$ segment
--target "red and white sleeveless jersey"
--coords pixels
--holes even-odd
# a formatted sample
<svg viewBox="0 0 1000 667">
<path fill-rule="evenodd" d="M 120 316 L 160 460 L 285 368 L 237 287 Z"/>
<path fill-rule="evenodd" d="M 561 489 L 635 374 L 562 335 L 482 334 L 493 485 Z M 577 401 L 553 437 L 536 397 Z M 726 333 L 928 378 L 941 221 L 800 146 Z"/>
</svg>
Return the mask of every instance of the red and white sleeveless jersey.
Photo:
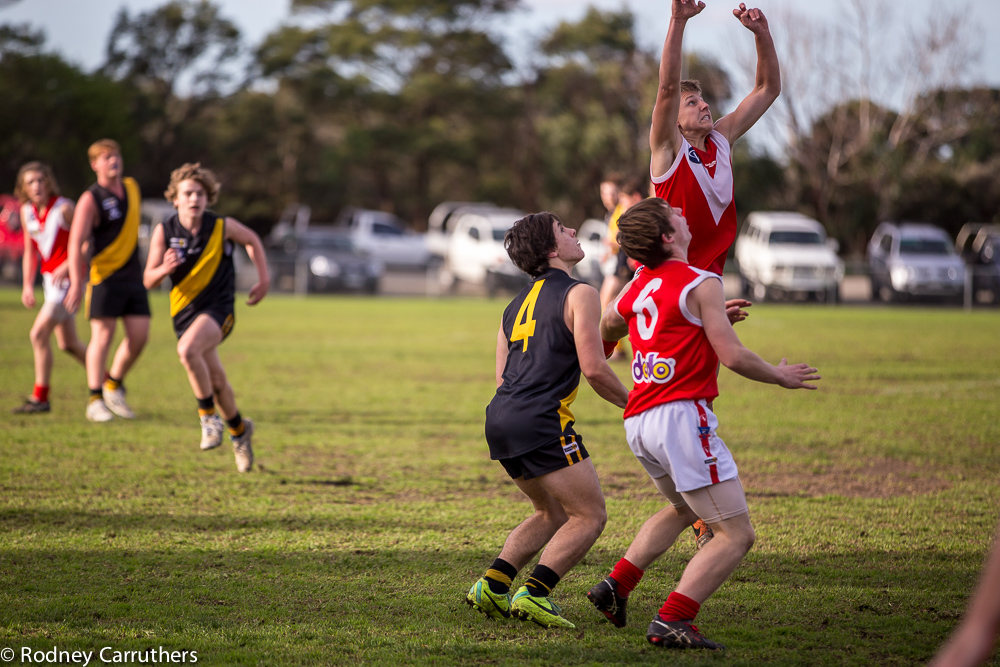
<svg viewBox="0 0 1000 667">
<path fill-rule="evenodd" d="M 64 204 L 72 205 L 72 201 L 63 197 L 54 197 L 50 200 L 45 216 L 40 215 L 36 207 L 30 202 L 24 203 L 21 208 L 21 220 L 25 230 L 30 236 L 34 247 L 42 258 L 40 270 L 42 274 L 51 273 L 68 258 L 68 240 L 71 221 L 64 220 L 62 209 Z"/>
<path fill-rule="evenodd" d="M 692 238 L 688 251 L 688 262 L 694 267 L 722 274 L 727 254 L 736 237 L 737 223 L 730 144 L 722 134 L 713 130 L 706 140 L 706 151 L 699 151 L 682 137 L 682 147 L 667 173 L 661 176 L 652 175 L 656 195 L 682 211 L 691 230 Z"/>
<path fill-rule="evenodd" d="M 655 269 L 643 268 L 628 290 L 618 301 L 617 309 L 628 324 L 630 342 L 634 351 L 631 368 L 634 387 L 630 393 L 624 415 L 625 419 L 661 404 L 679 400 L 713 399 L 718 396 L 717 378 L 718 358 L 705 333 L 700 319 L 693 316 L 687 308 L 686 300 L 691 290 L 707 279 L 719 279 L 719 275 L 698 269 L 678 261 L 667 261 Z"/>
</svg>

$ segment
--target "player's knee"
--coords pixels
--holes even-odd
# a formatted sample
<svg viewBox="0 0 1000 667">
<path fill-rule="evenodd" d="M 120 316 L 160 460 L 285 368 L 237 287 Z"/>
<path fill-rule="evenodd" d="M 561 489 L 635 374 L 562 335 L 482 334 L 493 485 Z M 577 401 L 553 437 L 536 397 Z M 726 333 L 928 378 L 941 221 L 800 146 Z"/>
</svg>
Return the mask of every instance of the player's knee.
<svg viewBox="0 0 1000 667">
<path fill-rule="evenodd" d="M 186 341 L 179 341 L 177 347 L 177 353 L 181 363 L 187 368 L 191 367 L 195 360 L 197 353 Z"/>
<path fill-rule="evenodd" d="M 47 342 L 48 334 L 42 327 L 32 327 L 29 333 L 29 338 L 33 347 L 37 348 L 43 346 Z"/>
</svg>

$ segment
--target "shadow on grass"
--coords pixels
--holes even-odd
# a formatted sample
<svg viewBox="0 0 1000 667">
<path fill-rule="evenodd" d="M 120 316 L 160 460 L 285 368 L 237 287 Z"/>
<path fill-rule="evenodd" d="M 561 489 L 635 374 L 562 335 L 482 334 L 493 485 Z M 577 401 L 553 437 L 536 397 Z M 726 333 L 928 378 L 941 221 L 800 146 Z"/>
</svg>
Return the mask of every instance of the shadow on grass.
<svg viewBox="0 0 1000 667">
<path fill-rule="evenodd" d="M 312 551 L 287 551 L 273 547 L 254 549 L 206 549 L 196 544 L 164 548 L 162 540 L 153 548 L 83 550 L 21 547 L 0 549 L 0 637 L 40 650 L 53 646 L 74 650 L 111 645 L 120 651 L 158 647 L 197 650 L 207 664 L 336 664 L 355 662 L 426 664 L 647 664 L 662 663 L 665 654 L 644 642 L 645 628 L 686 562 L 676 549 L 650 570 L 630 601 L 630 627 L 616 631 L 586 602 L 585 593 L 621 555 L 597 547 L 561 582 L 555 596 L 578 629 L 568 632 L 543 630 L 529 624 L 492 622 L 474 613 L 462 602 L 466 590 L 496 554 L 479 549 L 318 548 Z M 979 558 L 936 552 L 860 552 L 816 554 L 806 559 L 753 554 L 705 607 L 699 621 L 711 636 L 730 645 L 727 664 L 914 664 L 927 660 L 956 620 L 962 603 L 953 591 L 968 590 L 981 563 Z M 153 531 L 162 517 L 132 517 Z M 709 657 L 674 653 L 684 664 Z"/>
</svg>

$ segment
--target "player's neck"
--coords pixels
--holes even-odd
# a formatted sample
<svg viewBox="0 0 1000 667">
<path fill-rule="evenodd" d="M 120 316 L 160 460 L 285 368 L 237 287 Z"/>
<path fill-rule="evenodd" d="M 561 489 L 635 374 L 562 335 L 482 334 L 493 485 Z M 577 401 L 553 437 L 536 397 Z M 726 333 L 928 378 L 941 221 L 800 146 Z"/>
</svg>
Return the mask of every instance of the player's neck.
<svg viewBox="0 0 1000 667">
<path fill-rule="evenodd" d="M 200 231 L 201 215 L 193 216 L 179 212 L 178 213 L 178 218 L 182 226 L 190 232 L 195 235 Z"/>
<path fill-rule="evenodd" d="M 576 262 L 569 263 L 557 257 L 549 259 L 549 269 L 557 269 L 563 271 L 569 275 L 573 266 L 575 266 Z"/>
<path fill-rule="evenodd" d="M 98 176 L 97 181 L 98 185 L 117 194 L 123 194 L 124 192 L 122 177 L 118 176 L 113 178 L 103 178 Z"/>
<path fill-rule="evenodd" d="M 688 143 L 699 151 L 707 151 L 707 139 L 710 134 L 711 130 L 706 131 L 700 129 L 696 131 L 682 131 L 682 134 Z"/>
</svg>

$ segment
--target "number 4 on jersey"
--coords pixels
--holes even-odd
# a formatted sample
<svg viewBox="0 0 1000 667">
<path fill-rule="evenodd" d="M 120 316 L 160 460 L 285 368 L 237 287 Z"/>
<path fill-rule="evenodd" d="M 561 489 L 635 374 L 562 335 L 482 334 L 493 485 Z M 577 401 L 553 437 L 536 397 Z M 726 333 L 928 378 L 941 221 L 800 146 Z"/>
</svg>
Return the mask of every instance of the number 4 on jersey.
<svg viewBox="0 0 1000 667">
<path fill-rule="evenodd" d="M 529 338 L 534 335 L 536 322 L 534 318 L 534 309 L 543 284 L 545 280 L 539 280 L 534 285 L 522 303 L 519 310 L 513 326 L 510 338 L 510 342 L 523 341 L 523 352 L 527 351 Z"/>
</svg>

